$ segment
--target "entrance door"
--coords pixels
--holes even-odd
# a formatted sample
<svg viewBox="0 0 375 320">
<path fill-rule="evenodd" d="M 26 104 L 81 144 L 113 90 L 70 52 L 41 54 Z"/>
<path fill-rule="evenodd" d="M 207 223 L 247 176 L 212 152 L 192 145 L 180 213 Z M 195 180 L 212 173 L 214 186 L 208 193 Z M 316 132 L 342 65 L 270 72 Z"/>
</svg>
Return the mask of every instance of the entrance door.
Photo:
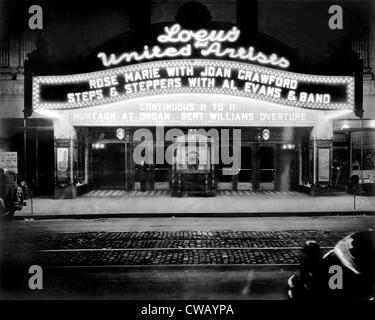
<svg viewBox="0 0 375 320">
<path fill-rule="evenodd" d="M 155 188 L 155 190 L 169 190 L 170 186 L 170 167 L 169 163 L 171 163 L 171 159 L 167 159 L 169 160 L 167 163 L 166 159 L 163 163 L 160 164 L 155 162 L 154 170 L 153 173 L 153 177 L 151 176 L 149 180 L 150 180 L 150 184 L 149 188 L 151 189 Z M 155 146 L 155 150 L 154 154 L 156 155 L 158 151 L 157 152 L 157 148 L 161 148 L 162 152 L 166 155 L 167 153 L 166 151 L 168 147 L 168 145 L 162 146 Z M 152 181 L 152 177 L 153 179 L 155 181 Z"/>
<path fill-rule="evenodd" d="M 242 146 L 241 147 L 241 169 L 238 175 L 238 179 L 237 188 L 239 190 L 252 190 L 253 186 L 252 185 L 252 179 L 253 171 L 252 173 L 253 163 L 253 157 L 252 150 L 253 150 L 252 146 L 248 145 L 244 145 Z"/>
<path fill-rule="evenodd" d="M 296 154 L 294 149 L 287 149 L 279 148 L 277 156 L 277 177 L 278 185 L 277 189 L 280 191 L 287 191 L 296 190 L 298 185 L 298 172 L 296 169 Z"/>
<path fill-rule="evenodd" d="M 38 194 L 52 194 L 54 185 L 54 161 L 53 163 L 54 156 L 53 131 L 39 131 L 37 134 L 36 147 L 37 145 L 37 164 L 35 168 L 37 171 L 35 176 L 36 178 L 36 186 L 38 189 Z"/>
<path fill-rule="evenodd" d="M 274 190 L 274 181 L 275 169 L 274 165 L 275 147 L 272 145 L 265 146 L 260 146 L 259 149 L 259 190 Z"/>
<path fill-rule="evenodd" d="M 125 143 L 97 143 L 95 148 L 92 151 L 92 161 L 91 165 L 92 175 L 92 186 L 99 189 L 126 189 L 127 177 Z"/>
</svg>

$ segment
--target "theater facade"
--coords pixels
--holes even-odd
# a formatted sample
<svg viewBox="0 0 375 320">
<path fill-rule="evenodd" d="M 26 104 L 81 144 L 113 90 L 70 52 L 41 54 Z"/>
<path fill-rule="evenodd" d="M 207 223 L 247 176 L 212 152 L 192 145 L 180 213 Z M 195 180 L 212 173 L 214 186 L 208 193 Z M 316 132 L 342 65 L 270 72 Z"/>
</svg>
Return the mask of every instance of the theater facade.
<svg viewBox="0 0 375 320">
<path fill-rule="evenodd" d="M 190 189 L 210 188 L 213 194 L 218 190 L 240 190 L 305 191 L 315 195 L 328 192 L 332 183 L 332 164 L 334 120 L 338 115 L 352 114 L 355 106 L 355 75 L 321 75 L 296 72 L 293 58 L 277 48 L 264 48 L 255 46 L 249 37 L 243 37 L 240 29 L 233 25 L 213 25 L 197 30 L 186 29 L 177 24 L 164 24 L 153 28 L 153 35 L 138 40 L 132 48 L 132 40 L 115 48 L 102 48 L 95 53 L 96 65 L 90 70 L 74 74 L 38 75 L 32 77 L 32 107 L 35 113 L 53 121 L 55 177 L 55 198 L 73 198 L 89 190 L 106 189 L 139 190 L 144 181 L 146 190 L 168 190 L 172 193 L 178 187 L 175 145 L 185 136 L 187 167 L 191 172 L 194 182 Z M 208 156 L 199 144 L 202 136 L 210 141 Z M 140 166 L 141 159 L 146 163 L 146 170 Z M 200 171 L 204 172 L 202 180 L 198 179 Z"/>
</svg>

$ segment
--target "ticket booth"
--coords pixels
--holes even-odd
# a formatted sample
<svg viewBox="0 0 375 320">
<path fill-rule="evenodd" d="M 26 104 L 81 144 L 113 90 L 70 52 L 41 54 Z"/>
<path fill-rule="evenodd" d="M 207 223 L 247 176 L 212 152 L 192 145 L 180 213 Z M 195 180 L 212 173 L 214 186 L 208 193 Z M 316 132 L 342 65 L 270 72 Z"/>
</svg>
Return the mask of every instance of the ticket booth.
<svg viewBox="0 0 375 320">
<path fill-rule="evenodd" d="M 175 142 L 174 157 L 174 162 L 172 168 L 172 196 L 180 197 L 185 195 L 208 196 L 215 196 L 215 171 L 213 157 L 213 143 L 212 139 L 204 135 L 194 132 L 189 133 L 189 134 L 178 137 Z"/>
</svg>

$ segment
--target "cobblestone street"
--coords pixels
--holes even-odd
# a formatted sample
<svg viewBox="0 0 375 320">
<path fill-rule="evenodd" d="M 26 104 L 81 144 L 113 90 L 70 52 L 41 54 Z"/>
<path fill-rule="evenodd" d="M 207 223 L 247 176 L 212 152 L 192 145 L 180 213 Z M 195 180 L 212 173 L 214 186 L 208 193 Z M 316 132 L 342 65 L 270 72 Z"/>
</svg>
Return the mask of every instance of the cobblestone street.
<svg viewBox="0 0 375 320">
<path fill-rule="evenodd" d="M 301 249 L 306 240 L 316 240 L 325 252 L 331 249 L 341 238 L 354 231 L 365 230 L 374 226 L 373 216 L 328 217 L 240 218 L 149 218 L 107 219 L 3 220 L 1 226 L 1 276 L 2 294 L 7 297 L 50 298 L 96 298 L 101 297 L 123 299 L 287 299 L 287 281 L 291 274 L 298 272 Z M 44 290 L 30 291 L 27 284 L 30 276 L 28 270 L 31 265 L 39 265 L 43 268 Z"/>
<path fill-rule="evenodd" d="M 35 258 L 35 263 L 45 266 L 79 266 L 108 265 L 181 265 L 208 264 L 297 264 L 301 248 L 307 240 L 315 239 L 326 252 L 339 240 L 349 232 L 307 231 L 195 231 L 108 232 L 63 233 L 34 236 L 27 239 L 36 253 Z"/>
<path fill-rule="evenodd" d="M 315 239 L 321 246 L 326 247 L 334 245 L 346 232 L 312 231 L 294 231 L 177 231 L 123 232 L 95 232 L 75 233 L 53 234 L 36 237 L 32 240 L 37 246 L 39 250 L 56 249 L 102 249 L 169 248 L 260 248 L 287 247 L 301 247 L 307 239 Z"/>
<path fill-rule="evenodd" d="M 183 265 L 206 264 L 298 264 L 299 249 L 282 249 L 264 250 L 258 249 L 254 250 L 224 249 L 220 249 L 196 250 L 198 249 L 180 250 L 175 249 L 170 250 L 114 251 L 113 250 L 84 252 L 53 252 L 43 253 L 39 264 L 44 266 L 53 265 L 84 265 L 88 266 L 93 265 Z"/>
</svg>

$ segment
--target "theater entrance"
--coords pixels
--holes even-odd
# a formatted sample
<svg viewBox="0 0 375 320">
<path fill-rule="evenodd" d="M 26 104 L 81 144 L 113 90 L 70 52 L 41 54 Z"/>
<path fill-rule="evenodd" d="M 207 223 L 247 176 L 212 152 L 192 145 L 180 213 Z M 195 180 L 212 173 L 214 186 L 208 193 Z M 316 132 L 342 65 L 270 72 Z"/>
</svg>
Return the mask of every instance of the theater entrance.
<svg viewBox="0 0 375 320">
<path fill-rule="evenodd" d="M 250 143 L 241 147 L 241 169 L 237 177 L 237 190 L 268 191 L 295 191 L 298 187 L 298 168 L 297 164 L 298 152 L 295 148 L 295 144 L 269 143 L 264 144 Z"/>
<path fill-rule="evenodd" d="M 246 143 L 241 146 L 241 168 L 239 173 L 237 176 L 237 190 L 251 190 L 255 191 L 270 190 L 275 190 L 275 176 L 276 172 L 275 168 L 276 162 L 275 157 L 277 148 L 277 144 L 260 145 L 256 143 Z"/>
</svg>

